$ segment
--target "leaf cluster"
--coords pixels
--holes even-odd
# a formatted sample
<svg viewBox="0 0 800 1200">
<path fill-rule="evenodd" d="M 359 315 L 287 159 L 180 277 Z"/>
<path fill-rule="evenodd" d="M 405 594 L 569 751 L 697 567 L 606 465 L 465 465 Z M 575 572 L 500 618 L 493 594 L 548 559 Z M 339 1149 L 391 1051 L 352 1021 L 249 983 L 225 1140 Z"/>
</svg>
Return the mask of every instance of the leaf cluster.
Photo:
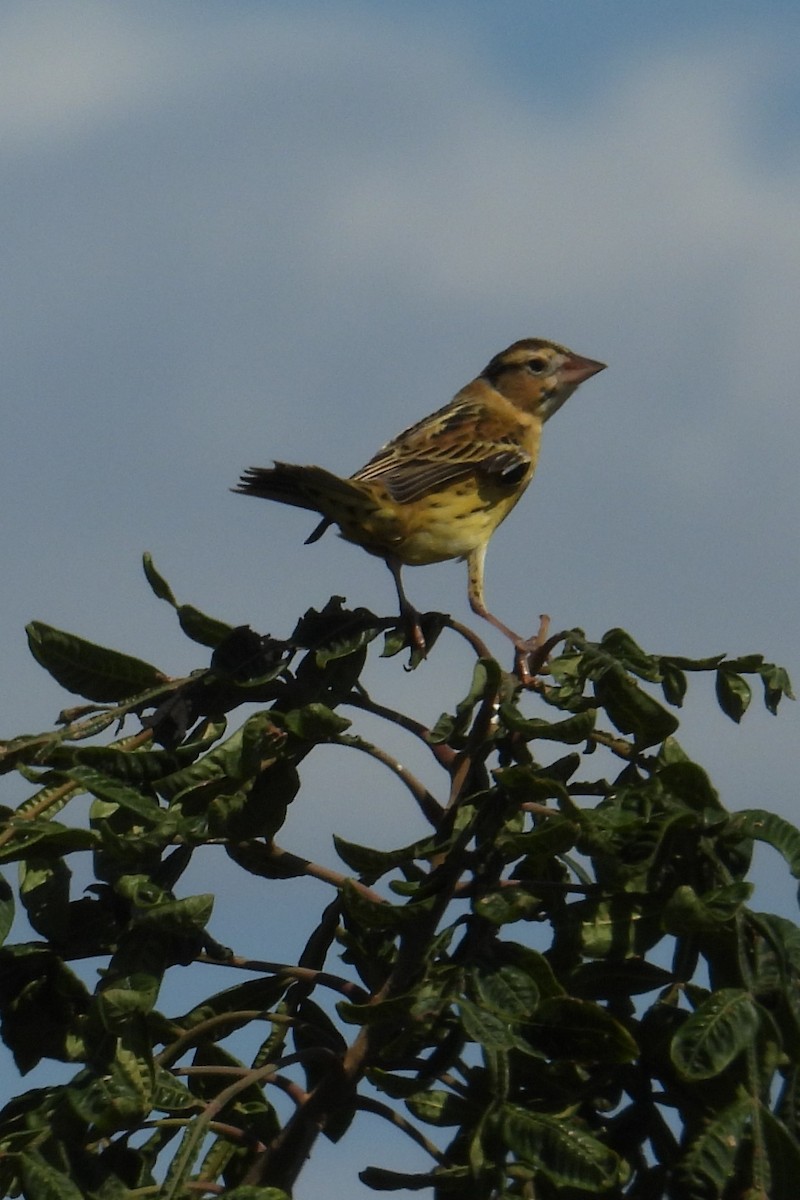
<svg viewBox="0 0 800 1200">
<path fill-rule="evenodd" d="M 68 1064 L 69 1081 L 21 1092 L 0 1111 L 0 1192 L 25 1198 L 230 1195 L 238 1200 L 287 1197 L 320 1132 L 336 1142 L 365 1111 L 389 1123 L 424 1151 L 431 1165 L 419 1174 L 366 1166 L 361 1178 L 375 1190 L 429 1189 L 442 1200 L 591 1196 L 701 1200 L 789 1196 L 800 1162 L 800 931 L 791 921 L 750 909 L 752 845 L 768 843 L 800 879 L 800 832 L 763 809 L 728 813 L 702 766 L 689 759 L 674 736 L 690 676 L 707 675 L 725 716 L 741 721 L 756 682 L 771 713 L 791 691 L 786 672 L 758 657 L 648 655 L 619 628 L 594 643 L 573 629 L 531 690 L 501 669 L 475 635 L 439 613 L 424 616 L 429 648 L 443 631 L 466 638 L 476 657 L 467 695 L 430 726 L 369 695 L 361 679 L 370 645 L 383 635 L 385 654 L 407 648 L 404 626 L 332 599 L 321 612 L 308 611 L 287 641 L 228 626 L 180 603 L 148 558 L 145 573 L 155 594 L 174 608 L 184 634 L 213 651 L 208 666 L 178 680 L 147 663 L 36 622 L 28 628 L 32 653 L 60 684 L 88 702 L 62 713 L 55 729 L 0 742 L 0 772 L 21 774 L 34 791 L 16 810 L 3 809 L 0 839 L 0 1032 L 22 1075 L 46 1059 Z M 290 804 L 314 801 L 299 794 L 301 761 L 331 744 L 371 757 L 402 785 L 419 814 L 420 836 L 410 845 L 384 851 L 334 838 L 335 863 L 312 863 L 277 842 Z M 292 963 L 271 961 L 268 945 L 224 948 L 213 939 L 213 894 L 183 894 L 183 873 L 203 846 L 259 879 L 266 898 L 290 876 L 324 883 L 330 894 L 313 932 Z M 167 975 L 199 963 L 239 977 L 182 1014 L 158 1007 Z M 442 786 L 434 793 L 401 764 L 393 745 L 407 735 L 421 742 L 437 767 Z M 364 713 L 385 722 L 387 747 L 361 736 L 357 722 Z M 75 897 L 72 876 L 79 863 L 93 882 Z M 19 908 L 32 937 L 8 940 Z M 256 1034 L 256 1053 L 239 1051 L 246 1031 Z"/>
</svg>

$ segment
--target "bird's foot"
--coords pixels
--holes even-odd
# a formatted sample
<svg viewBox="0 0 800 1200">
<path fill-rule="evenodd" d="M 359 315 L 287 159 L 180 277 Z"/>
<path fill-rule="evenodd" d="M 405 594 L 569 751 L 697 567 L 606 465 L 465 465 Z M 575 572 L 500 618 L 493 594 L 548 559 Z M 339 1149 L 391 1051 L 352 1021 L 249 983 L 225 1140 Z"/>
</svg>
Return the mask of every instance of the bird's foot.
<svg viewBox="0 0 800 1200">
<path fill-rule="evenodd" d="M 421 613 L 409 606 L 400 613 L 399 621 L 388 630 L 383 655 L 388 658 L 406 648 L 411 652 L 406 670 L 415 670 L 425 658 L 449 620 L 446 614 L 434 611 Z"/>
<path fill-rule="evenodd" d="M 526 640 L 520 640 L 515 643 L 516 647 L 514 672 L 524 687 L 532 687 L 548 660 L 550 653 L 563 637 L 563 632 L 548 637 L 550 622 L 549 615 L 541 614 L 539 630 L 535 636 Z"/>
</svg>

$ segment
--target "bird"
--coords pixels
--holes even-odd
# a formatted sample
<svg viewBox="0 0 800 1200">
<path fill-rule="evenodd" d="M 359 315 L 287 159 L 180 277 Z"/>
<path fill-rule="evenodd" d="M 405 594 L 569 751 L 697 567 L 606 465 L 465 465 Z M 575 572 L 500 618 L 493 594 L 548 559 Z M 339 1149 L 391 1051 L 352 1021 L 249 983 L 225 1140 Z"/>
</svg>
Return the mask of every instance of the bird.
<svg viewBox="0 0 800 1200">
<path fill-rule="evenodd" d="M 467 560 L 469 607 L 514 643 L 517 675 L 530 683 L 529 658 L 541 642 L 544 623 L 537 638 L 523 638 L 487 609 L 484 591 L 485 556 L 490 537 L 519 501 L 535 473 L 543 426 L 583 382 L 606 368 L 606 364 L 577 354 L 565 346 L 543 338 L 529 337 L 514 342 L 499 354 L 446 405 L 412 425 L 383 446 L 362 468 L 346 479 L 320 466 L 275 462 L 272 467 L 248 467 L 232 491 L 310 510 L 323 518 L 305 541 L 313 543 L 333 524 L 344 539 L 383 559 L 393 575 L 402 620 L 408 623 L 412 643 L 424 658 L 426 648 L 418 614 L 407 598 L 401 576 L 402 568 L 456 559 Z"/>
</svg>

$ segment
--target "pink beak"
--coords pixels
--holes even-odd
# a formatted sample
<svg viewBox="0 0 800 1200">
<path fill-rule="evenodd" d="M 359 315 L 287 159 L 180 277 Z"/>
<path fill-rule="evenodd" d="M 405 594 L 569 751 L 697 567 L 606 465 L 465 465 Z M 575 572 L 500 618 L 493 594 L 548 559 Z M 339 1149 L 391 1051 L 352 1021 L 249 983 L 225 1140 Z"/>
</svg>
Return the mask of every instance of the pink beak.
<svg viewBox="0 0 800 1200">
<path fill-rule="evenodd" d="M 577 385 L 606 368 L 606 364 L 601 362 L 580 356 L 572 353 L 562 369 L 564 383 Z"/>
</svg>

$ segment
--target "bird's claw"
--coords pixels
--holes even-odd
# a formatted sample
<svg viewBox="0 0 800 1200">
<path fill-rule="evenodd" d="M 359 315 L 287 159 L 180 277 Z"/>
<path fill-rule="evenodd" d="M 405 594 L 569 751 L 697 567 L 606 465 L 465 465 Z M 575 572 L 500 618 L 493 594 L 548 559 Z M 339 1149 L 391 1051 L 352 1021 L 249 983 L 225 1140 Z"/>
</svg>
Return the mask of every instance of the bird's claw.
<svg viewBox="0 0 800 1200">
<path fill-rule="evenodd" d="M 516 643 L 514 672 L 524 687 L 532 687 L 548 660 L 550 653 L 563 638 L 565 634 L 559 633 L 548 637 L 550 619 L 548 615 L 542 613 L 538 632 L 534 637 Z"/>
</svg>

